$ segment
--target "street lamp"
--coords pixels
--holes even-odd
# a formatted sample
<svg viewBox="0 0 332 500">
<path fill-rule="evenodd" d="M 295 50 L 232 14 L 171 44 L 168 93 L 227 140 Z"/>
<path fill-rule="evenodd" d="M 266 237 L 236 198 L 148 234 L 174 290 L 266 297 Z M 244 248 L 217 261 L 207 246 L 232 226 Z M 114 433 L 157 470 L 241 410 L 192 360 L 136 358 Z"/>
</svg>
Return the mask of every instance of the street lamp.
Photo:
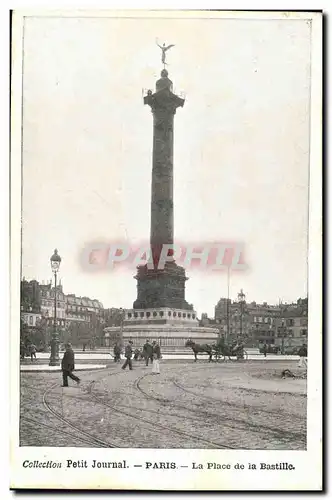
<svg viewBox="0 0 332 500">
<path fill-rule="evenodd" d="M 60 268 L 61 258 L 58 254 L 58 250 L 56 248 L 53 254 L 50 259 L 51 264 L 51 268 L 54 275 L 55 284 L 54 305 L 54 322 L 52 335 L 51 346 L 51 354 L 49 364 L 49 366 L 58 366 L 60 362 L 59 355 L 59 348 L 57 332 L 57 274 Z"/>
<path fill-rule="evenodd" d="M 226 328 L 227 335 L 225 335 L 225 339 L 227 339 L 227 337 L 230 337 L 230 303 L 229 305 L 230 299 L 230 265 L 228 265 L 227 272 L 227 303 L 226 307 L 227 307 L 226 311 L 227 317 L 227 330 Z"/>
<path fill-rule="evenodd" d="M 278 336 L 281 337 L 281 354 L 283 355 L 285 350 L 284 346 L 285 342 L 285 338 L 289 336 L 288 335 L 289 331 L 285 325 L 285 323 L 282 319 L 281 324 L 281 325 L 278 330 Z"/>
<path fill-rule="evenodd" d="M 245 301 L 245 294 L 244 294 L 242 289 L 241 289 L 239 294 L 238 292 L 238 300 L 240 304 L 240 336 L 242 339 L 243 323 L 243 308 Z"/>
<path fill-rule="evenodd" d="M 121 340 L 122 342 L 123 332 L 123 327 L 125 312 L 121 306 L 120 311 L 120 322 L 121 320 L 120 326 L 120 330 Z"/>
</svg>

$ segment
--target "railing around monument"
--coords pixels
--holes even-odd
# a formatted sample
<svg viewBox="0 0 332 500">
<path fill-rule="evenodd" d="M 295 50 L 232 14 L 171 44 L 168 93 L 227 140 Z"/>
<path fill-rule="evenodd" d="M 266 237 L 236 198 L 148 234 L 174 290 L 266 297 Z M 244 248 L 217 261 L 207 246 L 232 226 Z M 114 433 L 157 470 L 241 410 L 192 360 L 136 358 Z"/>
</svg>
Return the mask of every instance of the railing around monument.
<svg viewBox="0 0 332 500">
<path fill-rule="evenodd" d="M 178 338 L 168 338 L 154 337 L 149 338 L 150 342 L 156 341 L 159 345 L 162 352 L 178 352 L 180 349 L 186 351 L 191 352 L 191 348 L 190 348 L 185 345 L 188 340 L 188 337 Z M 131 340 L 133 341 L 133 348 L 142 349 L 146 339 L 142 340 L 142 337 L 131 336 Z M 207 344 L 205 343 L 213 344 L 216 340 L 207 341 L 206 339 L 195 339 L 195 342 L 199 344 Z"/>
</svg>

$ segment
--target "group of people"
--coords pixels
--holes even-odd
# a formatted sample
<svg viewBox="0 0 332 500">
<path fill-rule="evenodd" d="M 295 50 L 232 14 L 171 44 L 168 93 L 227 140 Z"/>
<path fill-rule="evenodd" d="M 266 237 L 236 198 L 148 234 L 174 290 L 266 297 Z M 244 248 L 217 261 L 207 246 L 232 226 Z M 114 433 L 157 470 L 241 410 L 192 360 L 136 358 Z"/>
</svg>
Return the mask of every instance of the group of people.
<svg viewBox="0 0 332 500">
<path fill-rule="evenodd" d="M 148 339 L 146 340 L 141 354 L 147 367 L 152 362 L 152 374 L 160 374 L 160 368 L 161 350 L 159 344 L 154 340 L 151 344 Z M 65 346 L 65 352 L 61 361 L 61 365 L 63 380 L 63 387 L 68 387 L 68 377 L 80 384 L 80 378 L 74 375 L 73 372 L 75 368 L 74 352 L 70 343 L 66 343 Z M 123 371 L 128 366 L 131 371 L 133 368 L 132 360 L 133 354 L 133 341 L 130 339 L 125 347 L 125 361 L 122 367 Z M 21 341 L 21 357 L 24 357 L 28 351 L 32 361 L 36 358 L 36 346 L 30 342 L 27 346 Z M 307 367 L 307 348 L 305 344 L 298 351 L 300 358 L 299 366 Z M 118 343 L 114 347 L 114 362 L 121 362 L 121 348 Z M 136 355 L 137 350 L 136 348 L 135 353 Z"/>
<path fill-rule="evenodd" d="M 137 349 L 133 352 L 133 341 L 129 340 L 125 347 L 124 358 L 125 356 L 125 361 L 122 367 L 123 370 L 128 366 L 131 371 L 133 368 L 132 359 L 134 354 L 134 359 L 138 360 L 140 356 L 145 362 L 146 366 L 149 366 L 149 360 L 152 365 L 152 374 L 160 374 L 160 368 L 161 350 L 159 344 L 154 340 L 151 345 L 150 340 L 146 340 L 145 344 L 144 344 L 142 353 Z M 119 344 L 115 344 L 114 349 L 114 362 L 120 362 L 121 358 L 121 348 Z"/>
</svg>

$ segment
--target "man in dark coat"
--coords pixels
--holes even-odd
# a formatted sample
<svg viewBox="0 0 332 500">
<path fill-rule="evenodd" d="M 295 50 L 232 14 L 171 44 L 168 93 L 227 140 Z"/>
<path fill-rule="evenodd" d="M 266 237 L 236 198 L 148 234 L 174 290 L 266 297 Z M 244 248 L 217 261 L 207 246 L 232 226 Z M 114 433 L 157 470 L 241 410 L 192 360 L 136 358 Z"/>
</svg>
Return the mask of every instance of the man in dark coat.
<svg viewBox="0 0 332 500">
<path fill-rule="evenodd" d="M 132 367 L 132 346 L 133 342 L 130 340 L 126 346 L 125 349 L 125 356 L 126 360 L 122 367 L 122 369 L 125 369 L 128 364 L 130 370 L 134 369 Z"/>
<path fill-rule="evenodd" d="M 150 359 L 152 364 L 153 360 L 153 347 L 150 343 L 149 340 L 146 340 L 146 342 L 143 347 L 143 355 L 145 359 L 146 363 L 146 366 L 148 366 L 149 360 Z"/>
<path fill-rule="evenodd" d="M 63 382 L 63 387 L 68 387 L 68 377 L 75 381 L 79 384 L 80 383 L 80 379 L 74 375 L 73 374 L 74 368 L 75 370 L 74 353 L 70 343 L 65 344 L 66 350 L 62 359 L 61 368 L 62 366 Z"/>
<path fill-rule="evenodd" d="M 36 347 L 32 342 L 29 346 L 29 351 L 31 358 L 32 363 L 35 358 L 36 360 L 36 351 L 37 351 Z"/>
<path fill-rule="evenodd" d="M 114 357 L 114 362 L 120 362 L 121 358 L 121 350 L 120 346 L 116 343 L 114 346 L 114 351 L 113 349 Z"/>
</svg>

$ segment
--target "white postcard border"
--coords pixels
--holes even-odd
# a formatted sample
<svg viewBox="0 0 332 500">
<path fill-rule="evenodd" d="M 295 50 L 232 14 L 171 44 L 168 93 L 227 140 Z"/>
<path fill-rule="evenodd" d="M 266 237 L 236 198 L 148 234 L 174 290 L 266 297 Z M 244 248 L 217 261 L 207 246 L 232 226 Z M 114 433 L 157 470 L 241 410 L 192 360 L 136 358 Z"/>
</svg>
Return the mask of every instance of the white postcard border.
<svg viewBox="0 0 332 500">
<path fill-rule="evenodd" d="M 62 15 L 74 17 L 78 13 L 82 16 L 110 16 L 110 11 L 29 11 L 15 12 L 13 30 L 12 107 L 11 199 L 11 338 L 18 341 L 11 341 L 11 417 L 10 424 L 11 446 L 11 487 L 16 488 L 57 488 L 101 489 L 230 490 L 317 490 L 321 488 L 322 454 L 321 448 L 322 402 L 321 380 L 322 368 L 321 350 L 322 332 L 321 306 L 322 302 L 321 249 L 322 220 L 321 216 L 322 154 L 322 19 L 320 14 L 313 13 L 263 12 L 167 12 L 167 17 L 191 16 L 202 18 L 251 18 L 312 20 L 312 79 L 311 112 L 310 179 L 309 248 L 309 317 L 308 419 L 308 438 L 307 451 L 260 451 L 202 450 L 112 449 L 52 448 L 23 448 L 18 446 L 19 410 L 19 331 L 21 238 L 21 141 L 22 49 L 23 15 L 53 16 Z M 98 470 L 80 468 L 67 470 L 63 468 L 67 459 L 77 460 L 126 461 L 130 465 L 159 461 L 188 465 L 189 469 L 154 470 L 141 468 Z M 287 462 L 295 465 L 295 470 L 284 472 L 252 470 L 191 470 L 192 462 L 199 463 L 215 462 L 233 465 L 266 462 L 270 463 Z M 61 469 L 32 469 L 23 467 L 24 460 L 50 460 L 64 464 Z M 164 16 L 163 12 L 117 11 L 115 16 L 160 17 Z"/>
</svg>

